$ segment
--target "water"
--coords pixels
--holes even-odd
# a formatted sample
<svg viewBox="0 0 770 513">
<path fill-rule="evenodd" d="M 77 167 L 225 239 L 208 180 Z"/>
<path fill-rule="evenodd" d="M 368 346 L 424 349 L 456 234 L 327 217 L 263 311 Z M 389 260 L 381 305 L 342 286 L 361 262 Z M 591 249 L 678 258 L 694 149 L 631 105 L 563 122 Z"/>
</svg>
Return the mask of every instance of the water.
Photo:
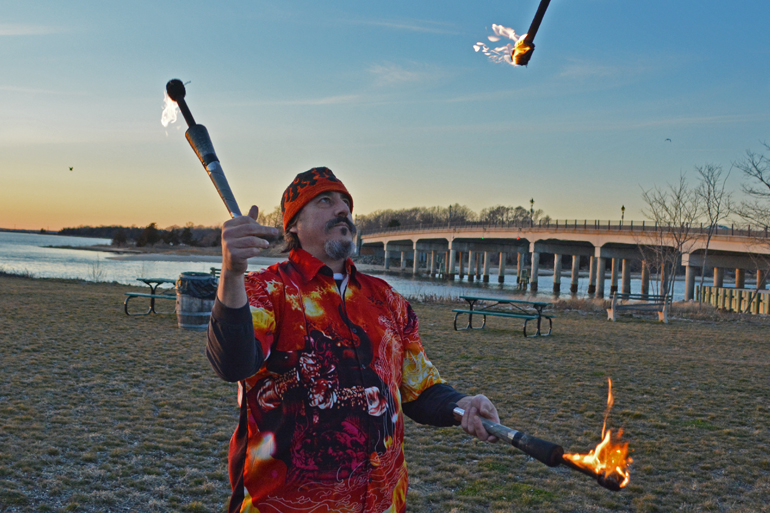
<svg viewBox="0 0 770 513">
<path fill-rule="evenodd" d="M 399 273 L 385 273 L 382 277 L 388 281 L 397 291 L 408 297 L 432 297 L 455 298 L 461 295 L 471 295 L 493 297 L 509 297 L 513 295 L 520 295 L 524 298 L 536 298 L 540 300 L 549 300 L 557 298 L 553 293 L 553 275 L 538 275 L 538 292 L 521 292 L 517 290 L 515 274 L 505 275 L 505 284 L 498 284 L 498 274 L 490 272 L 489 283 L 468 282 L 467 276 L 460 280 L 456 277 L 452 283 L 444 280 L 421 278 Z M 681 276 L 674 282 L 673 301 L 684 300 L 684 282 Z M 562 276 L 560 298 L 570 298 L 570 277 L 568 273 Z M 578 283 L 577 297 L 587 297 L 588 277 L 580 277 Z M 641 294 L 641 278 L 631 278 L 631 293 Z M 651 279 L 649 294 L 658 294 L 658 284 Z M 605 297 L 609 298 L 610 292 L 610 281 L 608 272 L 605 284 Z M 711 281 L 708 277 L 704 282 L 706 286 L 711 285 Z M 620 277 L 618 277 L 618 286 L 620 286 Z"/>
<path fill-rule="evenodd" d="M 28 274 L 38 278 L 61 278 L 103 282 L 115 282 L 127 285 L 138 285 L 137 278 L 176 278 L 183 272 L 208 272 L 212 266 L 219 267 L 220 263 L 191 261 L 127 260 L 115 259 L 116 254 L 108 252 L 53 248 L 45 246 L 88 246 L 111 243 L 110 239 L 102 239 L 23 233 L 0 232 L 0 271 L 16 274 Z M 410 298 L 436 297 L 441 298 L 455 298 L 460 295 L 480 295 L 494 297 L 508 297 L 517 293 L 514 275 L 506 275 L 506 284 L 497 284 L 497 274 L 490 274 L 490 283 L 486 284 L 456 279 L 452 282 L 423 278 L 412 278 L 410 274 L 374 272 L 370 273 L 383 277 L 400 293 Z M 539 291 L 535 293 L 528 292 L 523 296 L 544 299 L 553 299 L 553 274 L 539 276 Z M 684 296 L 684 282 L 679 280 L 674 283 L 674 300 L 681 300 Z M 578 298 L 585 296 L 588 286 L 588 279 L 584 277 L 579 280 Z M 561 297 L 569 297 L 569 276 L 564 276 L 561 282 L 562 292 Z M 641 279 L 631 279 L 632 293 L 641 293 Z M 251 264 L 248 270 L 259 270 L 270 264 Z M 609 296 L 610 279 L 606 279 L 605 290 Z M 651 279 L 651 293 L 657 292 Z M 704 283 L 710 285 L 710 279 Z"/>
<path fill-rule="evenodd" d="M 176 278 L 183 272 L 209 272 L 212 266 L 219 267 L 220 263 L 212 262 L 143 260 L 118 260 L 115 253 L 108 252 L 72 249 L 51 248 L 46 246 L 87 246 L 110 244 L 111 240 L 105 239 L 36 234 L 0 232 L 0 270 L 7 273 L 32 275 L 37 278 L 60 278 L 102 282 L 115 282 L 127 285 L 142 285 L 135 280 L 140 277 L 149 278 Z M 250 271 L 266 267 L 265 265 L 249 266 Z"/>
</svg>

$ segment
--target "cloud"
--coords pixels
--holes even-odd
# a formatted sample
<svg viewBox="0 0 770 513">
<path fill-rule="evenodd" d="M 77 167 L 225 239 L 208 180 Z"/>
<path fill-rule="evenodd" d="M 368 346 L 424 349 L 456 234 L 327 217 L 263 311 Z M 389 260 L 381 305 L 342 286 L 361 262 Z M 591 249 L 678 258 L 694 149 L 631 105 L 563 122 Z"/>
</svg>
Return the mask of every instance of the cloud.
<svg viewBox="0 0 770 513">
<path fill-rule="evenodd" d="M 54 34 L 60 30 L 51 27 L 40 25 L 10 24 L 0 24 L 0 36 L 18 36 L 41 35 Z"/>
<path fill-rule="evenodd" d="M 338 95 L 315 98 L 282 99 L 270 100 L 260 100 L 230 103 L 226 104 L 232 106 L 319 106 L 334 105 L 355 104 L 368 103 L 366 96 L 356 94 Z"/>
<path fill-rule="evenodd" d="M 374 76 L 378 85 L 384 85 L 388 86 L 402 84 L 424 82 L 434 80 L 443 74 L 439 70 L 432 66 L 416 64 L 411 67 L 414 69 L 408 69 L 400 65 L 392 63 L 375 64 L 370 67 L 368 72 Z"/>
<path fill-rule="evenodd" d="M 582 60 L 571 59 L 569 63 L 558 76 L 569 79 L 610 78 L 628 78 L 632 76 L 636 76 L 653 71 L 653 67 L 644 64 L 628 65 L 608 65 Z"/>
<path fill-rule="evenodd" d="M 425 33 L 457 35 L 460 33 L 453 25 L 449 23 L 426 20 L 349 20 L 348 22 L 352 24 L 377 26 L 391 29 Z"/>
<path fill-rule="evenodd" d="M 66 91 L 47 89 L 16 86 L 10 86 L 0 85 L 0 91 L 12 93 L 28 94 L 37 95 L 41 94 L 50 95 L 84 96 L 88 96 L 89 93 L 82 91 Z"/>
</svg>

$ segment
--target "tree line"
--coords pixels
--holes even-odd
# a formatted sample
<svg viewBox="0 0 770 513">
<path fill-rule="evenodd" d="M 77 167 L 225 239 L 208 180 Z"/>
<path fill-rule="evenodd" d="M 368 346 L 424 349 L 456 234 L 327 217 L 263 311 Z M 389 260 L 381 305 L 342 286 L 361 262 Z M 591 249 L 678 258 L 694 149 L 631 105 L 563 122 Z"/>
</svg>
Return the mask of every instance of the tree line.
<svg viewBox="0 0 770 513">
<path fill-rule="evenodd" d="M 160 228 L 153 222 L 145 227 L 105 226 L 85 226 L 62 228 L 57 234 L 62 235 L 112 239 L 112 245 L 117 246 L 134 245 L 138 247 L 150 246 L 161 243 L 172 246 L 179 245 L 207 247 L 221 246 L 221 227 L 212 227 L 196 226 L 189 222 L 185 227 L 173 226 L 164 229 Z"/>
<path fill-rule="evenodd" d="M 527 209 L 521 206 L 510 206 L 498 205 L 485 208 L 477 213 L 467 206 L 456 203 L 447 207 L 439 206 L 380 210 L 364 215 L 356 215 L 355 220 L 358 229 L 363 233 L 370 233 L 384 229 L 402 226 L 449 224 L 460 224 L 476 222 L 488 224 L 528 223 L 532 221 L 537 222 L 549 222 L 551 217 L 543 214 L 541 209 L 537 210 Z"/>
</svg>

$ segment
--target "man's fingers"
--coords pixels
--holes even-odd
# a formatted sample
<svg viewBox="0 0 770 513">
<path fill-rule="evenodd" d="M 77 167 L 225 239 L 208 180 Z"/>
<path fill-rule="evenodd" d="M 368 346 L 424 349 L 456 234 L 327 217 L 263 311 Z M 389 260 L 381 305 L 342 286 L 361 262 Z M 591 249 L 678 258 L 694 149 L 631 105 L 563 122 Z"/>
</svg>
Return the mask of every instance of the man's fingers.
<svg viewBox="0 0 770 513">
<path fill-rule="evenodd" d="M 256 221 L 258 219 L 259 211 L 259 207 L 255 205 L 251 205 L 248 215 L 248 216 Z"/>
<path fill-rule="evenodd" d="M 499 423 L 499 419 L 498 414 L 495 407 L 488 401 L 486 401 L 481 404 L 480 410 L 481 412 L 481 416 L 497 423 Z"/>
<path fill-rule="evenodd" d="M 255 247 L 253 248 L 265 249 L 269 247 L 269 242 L 264 239 L 254 236 L 244 236 L 233 239 L 227 246 L 233 249 L 244 248 L 248 248 Z"/>
<path fill-rule="evenodd" d="M 225 226 L 225 232 L 222 237 L 233 238 L 255 236 L 263 238 L 271 238 L 273 239 L 278 236 L 279 232 L 276 228 L 261 225 L 249 217 L 245 217 L 241 218 L 234 218 L 232 221 L 239 219 L 239 222 L 234 222 Z"/>
</svg>

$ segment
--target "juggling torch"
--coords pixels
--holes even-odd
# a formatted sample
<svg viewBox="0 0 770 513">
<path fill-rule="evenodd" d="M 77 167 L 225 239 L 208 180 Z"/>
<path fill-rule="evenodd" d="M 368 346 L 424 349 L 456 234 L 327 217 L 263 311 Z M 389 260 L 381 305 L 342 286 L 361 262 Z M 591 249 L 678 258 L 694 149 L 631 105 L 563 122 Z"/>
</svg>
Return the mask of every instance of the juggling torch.
<svg viewBox="0 0 770 513">
<path fill-rule="evenodd" d="M 517 42 L 511 56 L 512 61 L 517 65 L 527 66 L 534 50 L 535 46 L 533 41 L 541 23 L 546 10 L 549 6 L 550 0 L 541 0 L 534 18 L 526 35 L 521 40 Z"/>
<path fill-rule="evenodd" d="M 591 469 L 582 467 L 564 456 L 564 450 L 560 445 L 534 437 L 481 417 L 481 422 L 487 432 L 509 443 L 533 458 L 551 467 L 556 467 L 562 464 L 587 475 L 597 480 L 598 484 L 612 491 L 619 491 L 626 483 L 619 480 L 619 476 L 614 473 L 597 472 Z M 461 420 L 465 412 L 455 404 L 449 404 L 455 419 Z"/>
<path fill-rule="evenodd" d="M 170 99 L 176 102 L 189 127 L 185 134 L 186 138 L 203 165 L 230 214 L 233 217 L 242 215 L 237 203 L 231 190 L 213 146 L 208 132 L 205 126 L 196 123 L 185 101 L 186 90 L 182 81 L 177 79 L 171 79 L 166 85 L 166 91 Z"/>
</svg>

